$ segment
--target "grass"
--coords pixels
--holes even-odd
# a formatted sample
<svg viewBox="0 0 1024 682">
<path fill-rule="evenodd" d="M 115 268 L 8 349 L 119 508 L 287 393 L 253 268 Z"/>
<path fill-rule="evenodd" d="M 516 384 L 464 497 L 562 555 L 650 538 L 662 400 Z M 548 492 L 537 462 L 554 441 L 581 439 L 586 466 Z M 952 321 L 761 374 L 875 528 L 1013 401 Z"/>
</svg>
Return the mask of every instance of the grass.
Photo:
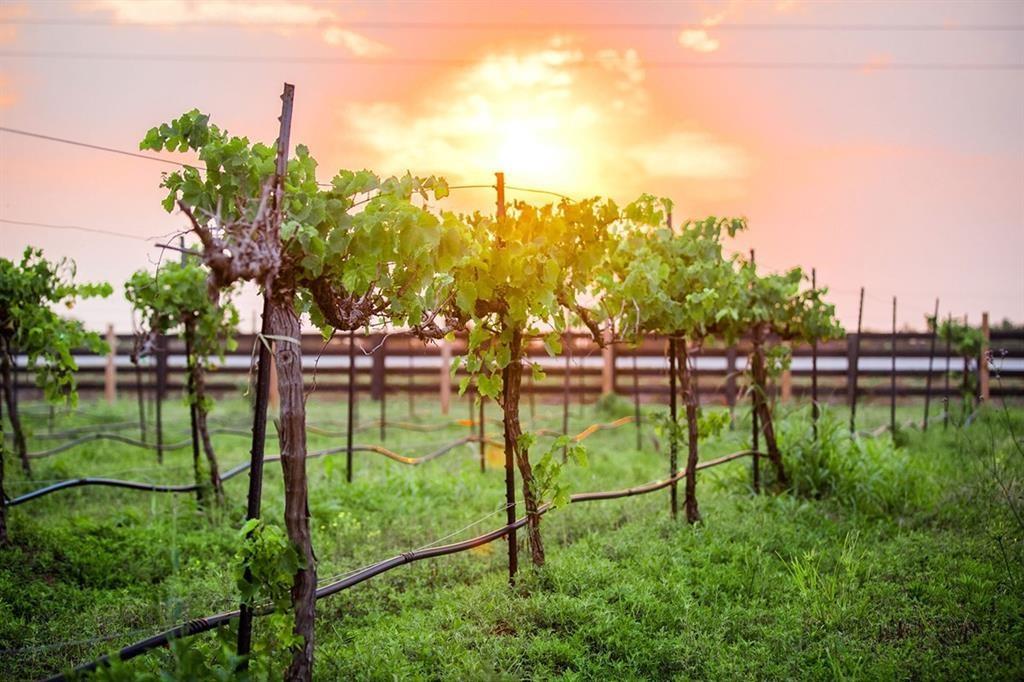
<svg viewBox="0 0 1024 682">
<path fill-rule="evenodd" d="M 542 571 L 524 566 L 514 590 L 506 585 L 505 543 L 400 568 L 317 604 L 317 679 L 764 679 L 1023 678 L 1024 665 L 1024 551 L 1010 502 L 1020 503 L 1022 464 L 1005 432 L 1001 414 L 986 414 L 968 428 L 906 433 L 907 446 L 895 450 L 888 436 L 850 440 L 840 413 L 816 446 L 809 442 L 805 408 L 781 423 L 780 438 L 795 484 L 791 494 L 753 496 L 747 459 L 702 473 L 697 489 L 704 521 L 694 528 L 668 517 L 668 493 L 568 506 L 544 517 L 549 563 Z M 9 511 L 14 548 L 0 552 L 0 679 L 24 679 L 50 674 L 181 621 L 236 606 L 233 559 L 245 506 L 245 475 L 227 483 L 228 505 L 202 514 L 191 497 L 97 488 L 68 490 Z M 310 461 L 310 502 L 319 575 L 323 580 L 462 530 L 446 542 L 501 526 L 503 491 L 500 453 L 491 451 L 489 472 L 480 474 L 475 444 L 419 467 L 406 467 L 372 454 L 357 454 L 354 483 L 345 484 L 344 456 Z M 9 464 L 8 494 L 20 494 L 49 480 L 84 475 L 107 475 L 166 482 L 190 482 L 190 450 L 174 451 L 159 468 L 152 453 L 113 443 L 96 442 L 36 463 L 35 481 L 27 481 Z M 646 482 L 665 475 L 668 457 L 648 443 L 638 452 L 632 425 L 589 437 L 590 466 L 567 471 L 572 491 L 601 490 Z M 407 454 L 422 454 L 467 432 L 465 425 L 434 433 L 389 430 L 386 445 Z M 59 429 L 94 421 L 131 419 L 134 407 L 127 403 L 58 417 Z M 165 650 L 128 663 L 120 677 L 185 667 Z M 749 442 L 749 422 L 701 447 L 703 459 L 740 449 Z M 282 508 L 280 469 L 270 463 L 265 484 L 264 516 L 279 520 Z M 217 436 L 222 469 L 247 459 L 245 438 Z M 572 431 L 615 416 L 616 405 L 603 405 L 603 411 L 572 409 Z M 312 424 L 344 419 L 344 405 L 310 400 Z M 220 421 L 245 421 L 245 404 L 227 401 L 214 412 Z M 560 427 L 561 406 L 537 405 L 537 426 Z M 887 409 L 865 408 L 858 417 L 866 429 L 888 421 Z M 168 420 L 177 434 L 186 432 L 184 408 L 173 404 Z M 214 636 L 203 636 L 194 646 L 208 658 L 218 648 Z M 310 449 L 340 444 L 344 439 L 310 436 Z M 421 402 L 416 409 L 425 420 L 438 421 L 436 406 Z M 356 441 L 378 443 L 377 430 L 367 430 Z M 374 405 L 363 403 L 364 420 L 376 415 Z M 37 432 L 45 431 L 45 417 L 31 420 Z M 1024 434 L 1020 412 L 1008 416 Z M 469 414 L 461 404 L 453 416 Z"/>
</svg>

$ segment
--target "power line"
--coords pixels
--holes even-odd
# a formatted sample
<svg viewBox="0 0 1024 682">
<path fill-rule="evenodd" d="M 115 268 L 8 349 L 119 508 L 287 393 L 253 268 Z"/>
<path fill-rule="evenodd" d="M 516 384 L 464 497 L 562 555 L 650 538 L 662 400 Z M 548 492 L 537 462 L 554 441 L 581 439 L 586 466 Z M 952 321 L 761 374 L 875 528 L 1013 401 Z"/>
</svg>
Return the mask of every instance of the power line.
<svg viewBox="0 0 1024 682">
<path fill-rule="evenodd" d="M 123 21 L 104 19 L 72 19 L 19 17 L 7 19 L 0 23 L 11 25 L 119 28 L 125 27 L 222 28 L 297 28 L 320 29 L 335 27 L 360 30 L 368 29 L 419 30 L 532 30 L 545 31 L 565 29 L 582 30 L 644 31 L 677 30 L 703 30 L 729 32 L 925 32 L 948 33 L 979 32 L 1011 32 L 1024 31 L 1023 24 L 946 24 L 910 23 L 888 24 L 853 23 L 750 23 L 738 22 L 713 25 L 690 21 L 672 22 L 525 22 L 502 23 L 494 22 L 454 22 L 380 21 L 366 20 L 348 21 L 326 18 L 316 21 L 276 21 L 271 22 L 223 21 Z"/>
<path fill-rule="evenodd" d="M 188 164 L 144 154 L 98 145 L 49 135 L 0 126 L 0 132 L 4 132 L 24 136 L 86 148 L 137 158 L 183 167 L 201 168 L 201 166 Z"/>
<path fill-rule="evenodd" d="M 448 58 L 363 58 L 323 55 L 259 55 L 143 53 L 118 53 L 12 50 L 2 50 L 0 58 L 21 59 L 59 59 L 113 61 L 194 63 L 256 63 L 318 65 L 347 65 L 371 67 L 464 66 L 476 64 L 475 60 Z M 1024 63 L 944 62 L 824 62 L 667 60 L 644 62 L 643 67 L 649 69 L 744 70 L 874 71 L 1004 71 L 1008 72 L 1024 70 Z M 592 58 L 562 64 L 566 68 L 607 68 L 607 62 Z"/>
<path fill-rule="evenodd" d="M 64 225 L 45 223 L 26 221 L 22 221 L 0 218 L 0 223 L 8 224 L 27 227 L 37 227 L 50 229 L 71 230 L 117 237 L 139 241 L 148 242 L 155 238 L 149 238 L 97 228 L 74 225 Z"/>
</svg>

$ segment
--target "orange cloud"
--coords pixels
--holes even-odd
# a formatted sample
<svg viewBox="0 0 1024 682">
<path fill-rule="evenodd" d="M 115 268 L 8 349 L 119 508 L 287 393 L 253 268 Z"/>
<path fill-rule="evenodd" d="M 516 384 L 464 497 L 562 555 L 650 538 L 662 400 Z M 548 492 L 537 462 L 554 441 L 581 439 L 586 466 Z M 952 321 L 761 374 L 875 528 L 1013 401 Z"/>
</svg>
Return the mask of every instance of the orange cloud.
<svg viewBox="0 0 1024 682">
<path fill-rule="evenodd" d="M 643 64 L 635 50 L 601 50 L 586 52 L 565 39 L 557 39 L 544 47 L 488 54 L 470 66 L 451 72 L 418 101 L 359 103 L 347 105 L 344 126 L 368 152 L 374 165 L 386 172 L 442 173 L 458 184 L 488 181 L 495 170 L 505 171 L 511 184 L 530 184 L 570 194 L 598 192 L 632 194 L 643 190 L 640 177 L 682 178 L 700 180 L 744 179 L 748 170 L 746 151 L 718 141 L 708 132 L 674 126 L 666 131 L 653 117 Z"/>
</svg>

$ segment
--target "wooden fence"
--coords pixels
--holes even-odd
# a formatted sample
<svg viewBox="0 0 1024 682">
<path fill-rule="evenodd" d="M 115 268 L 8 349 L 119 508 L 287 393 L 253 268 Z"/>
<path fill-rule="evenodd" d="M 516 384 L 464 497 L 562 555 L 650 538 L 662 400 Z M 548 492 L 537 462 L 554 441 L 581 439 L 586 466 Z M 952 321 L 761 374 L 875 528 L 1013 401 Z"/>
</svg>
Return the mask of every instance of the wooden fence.
<svg viewBox="0 0 1024 682">
<path fill-rule="evenodd" d="M 865 333 L 818 345 L 817 368 L 819 399 L 824 402 L 850 402 L 856 385 L 857 397 L 890 396 L 893 363 L 896 375 L 896 394 L 900 397 L 924 397 L 929 374 L 934 398 L 960 395 L 964 372 L 984 374 L 979 359 L 948 354 L 940 338 L 931 354 L 932 334 L 901 332 L 894 337 L 889 333 Z M 538 339 L 529 346 L 530 359 L 541 365 L 547 377 L 536 382 L 526 373 L 522 392 L 541 401 L 560 402 L 567 387 L 574 402 L 592 402 L 605 392 L 638 397 L 644 402 L 665 401 L 668 393 L 666 339 L 648 336 L 635 348 L 619 343 L 603 350 L 585 333 L 571 333 L 560 357 L 549 357 Z M 456 395 L 461 372 L 451 379 L 447 368 L 452 358 L 465 353 L 465 339 L 458 337 L 450 343 L 425 344 L 406 334 L 354 335 L 354 380 L 359 395 L 373 397 L 407 393 L 444 400 L 441 388 L 447 383 L 450 395 Z M 166 337 L 165 363 L 150 356 L 137 369 L 130 360 L 133 337 L 108 335 L 113 351 L 108 357 L 79 352 L 79 388 L 85 396 L 135 394 L 139 386 L 150 394 L 164 375 L 167 392 L 178 393 L 185 387 L 184 343 L 175 337 Z M 733 405 L 743 389 L 749 341 L 743 340 L 733 346 L 707 345 L 695 357 L 700 399 L 705 404 Z M 348 391 L 349 336 L 338 336 L 327 342 L 312 333 L 301 338 L 306 388 L 325 395 Z M 994 331 L 989 334 L 990 396 L 1024 397 L 1024 331 Z M 242 394 L 249 381 L 255 335 L 238 335 L 238 349 L 228 354 L 206 381 L 210 391 L 219 395 Z M 794 347 L 791 367 L 772 388 L 780 399 L 809 396 L 812 371 L 812 348 L 804 346 Z M 30 395 L 36 392 L 21 356 L 17 381 L 19 391 Z"/>
</svg>

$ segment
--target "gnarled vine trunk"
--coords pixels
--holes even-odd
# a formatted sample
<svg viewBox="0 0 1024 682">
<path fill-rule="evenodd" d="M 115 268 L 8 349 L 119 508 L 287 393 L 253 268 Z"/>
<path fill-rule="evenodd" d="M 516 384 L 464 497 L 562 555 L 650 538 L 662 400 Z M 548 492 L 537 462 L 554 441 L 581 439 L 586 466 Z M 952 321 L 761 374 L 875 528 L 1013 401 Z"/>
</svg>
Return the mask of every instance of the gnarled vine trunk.
<svg viewBox="0 0 1024 682">
<path fill-rule="evenodd" d="M 8 417 L 12 428 L 15 447 L 26 476 L 31 476 L 31 470 L 30 461 L 28 457 L 26 441 L 17 408 L 17 403 L 14 393 L 14 382 L 12 369 L 13 363 L 9 339 L 4 339 L 4 346 L 0 351 L 0 372 L 2 372 L 3 391 L 8 411 Z"/>
<path fill-rule="evenodd" d="M 295 575 L 291 593 L 295 617 L 294 632 L 303 642 L 295 649 L 284 679 L 291 681 L 311 681 L 313 666 L 316 572 L 309 521 L 306 451 L 305 410 L 301 361 L 300 323 L 294 309 L 292 292 L 275 291 L 269 307 L 271 333 L 276 337 L 274 348 L 280 403 L 279 429 L 281 460 L 285 491 L 285 528 L 290 541 L 298 551 L 303 564 Z"/>
<path fill-rule="evenodd" d="M 546 557 L 540 532 L 541 519 L 533 474 L 528 451 L 520 447 L 519 440 L 522 433 L 519 417 L 522 375 L 521 353 L 522 343 L 521 331 L 515 330 L 510 345 L 511 360 L 503 374 L 503 412 L 505 444 L 506 450 L 512 450 L 521 477 L 524 504 L 528 518 L 527 529 L 532 562 L 536 566 L 543 566 Z"/>
<path fill-rule="evenodd" d="M 680 339 L 677 343 L 679 350 L 679 359 L 678 368 L 686 413 L 688 438 L 688 452 L 686 470 L 685 495 L 685 506 L 687 521 L 692 524 L 700 520 L 700 515 L 696 495 L 696 479 L 698 459 L 698 443 L 699 439 L 698 424 L 698 399 L 695 379 L 685 339 Z"/>
<path fill-rule="evenodd" d="M 768 457 L 775 469 L 777 483 L 782 486 L 787 486 L 788 482 L 780 452 L 778 448 L 774 432 L 771 410 L 769 409 L 766 392 L 767 388 L 767 373 L 764 354 L 764 346 L 766 334 L 766 325 L 762 323 L 755 326 L 753 332 L 753 343 L 751 367 L 752 369 L 753 389 L 755 393 L 755 409 L 761 422 L 761 429 L 764 434 Z"/>
</svg>

